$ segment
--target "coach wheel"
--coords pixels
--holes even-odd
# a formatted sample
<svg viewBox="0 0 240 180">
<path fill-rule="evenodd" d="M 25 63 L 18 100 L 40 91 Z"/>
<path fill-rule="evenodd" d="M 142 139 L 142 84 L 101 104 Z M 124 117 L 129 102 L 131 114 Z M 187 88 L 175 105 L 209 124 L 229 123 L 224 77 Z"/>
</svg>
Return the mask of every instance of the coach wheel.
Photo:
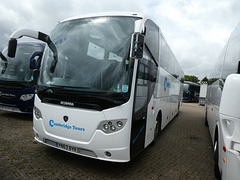
<svg viewBox="0 0 240 180">
<path fill-rule="evenodd" d="M 158 115 L 156 123 L 156 125 L 154 133 L 154 139 L 155 141 L 157 137 L 160 136 L 161 132 L 161 111 Z"/>
<path fill-rule="evenodd" d="M 156 127 L 154 133 L 154 139 L 155 139 L 159 136 L 160 126 L 159 120 L 157 120 L 156 125 Z"/>
<path fill-rule="evenodd" d="M 205 126 L 208 127 L 209 125 L 208 124 L 207 115 L 207 111 L 206 109 L 205 118 Z"/>
<path fill-rule="evenodd" d="M 220 177 L 220 172 L 218 164 L 219 162 L 219 146 L 218 148 L 219 144 L 218 146 L 218 140 L 216 140 L 214 146 L 214 167 L 215 177 L 218 179 L 220 179 L 221 175 Z"/>
</svg>

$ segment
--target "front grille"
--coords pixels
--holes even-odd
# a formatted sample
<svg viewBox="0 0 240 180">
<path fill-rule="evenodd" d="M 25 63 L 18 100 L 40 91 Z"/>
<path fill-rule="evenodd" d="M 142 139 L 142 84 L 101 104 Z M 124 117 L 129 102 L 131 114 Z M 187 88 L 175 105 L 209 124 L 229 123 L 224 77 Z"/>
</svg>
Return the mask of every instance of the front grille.
<svg viewBox="0 0 240 180">
<path fill-rule="evenodd" d="M 126 102 L 127 98 L 123 96 L 122 95 L 121 100 L 117 100 L 119 99 L 119 95 L 115 97 L 114 96 L 111 98 L 116 99 L 113 101 L 105 99 L 103 95 L 99 94 L 99 96 L 93 96 L 86 94 L 80 95 L 68 93 L 60 93 L 56 92 L 50 93 L 42 91 L 40 91 L 37 93 L 39 98 L 40 98 L 42 103 L 47 103 L 60 105 L 73 107 L 77 107 L 87 109 L 92 109 L 100 111 L 110 108 L 118 106 Z M 66 103 L 61 103 L 64 102 Z"/>
</svg>

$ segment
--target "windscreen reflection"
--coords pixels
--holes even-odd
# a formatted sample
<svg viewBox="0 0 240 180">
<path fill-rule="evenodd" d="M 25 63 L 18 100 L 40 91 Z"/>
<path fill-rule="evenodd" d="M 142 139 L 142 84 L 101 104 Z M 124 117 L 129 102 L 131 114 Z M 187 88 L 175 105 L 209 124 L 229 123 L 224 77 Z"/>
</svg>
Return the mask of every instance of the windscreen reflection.
<svg viewBox="0 0 240 180">
<path fill-rule="evenodd" d="M 40 76 L 39 85 L 61 87 L 82 91 L 99 92 L 118 92 L 127 93 L 129 90 L 130 80 L 131 74 L 130 76 L 129 63 L 130 65 L 129 53 L 131 38 L 134 31 L 134 23 L 138 18 L 126 17 L 99 17 L 97 18 L 90 18 L 67 21 L 59 24 L 51 33 L 51 38 L 57 48 L 58 54 L 58 62 L 54 73 L 50 73 L 49 69 L 53 60 L 53 52 L 48 48 L 45 53 L 43 60 L 42 70 Z"/>
</svg>

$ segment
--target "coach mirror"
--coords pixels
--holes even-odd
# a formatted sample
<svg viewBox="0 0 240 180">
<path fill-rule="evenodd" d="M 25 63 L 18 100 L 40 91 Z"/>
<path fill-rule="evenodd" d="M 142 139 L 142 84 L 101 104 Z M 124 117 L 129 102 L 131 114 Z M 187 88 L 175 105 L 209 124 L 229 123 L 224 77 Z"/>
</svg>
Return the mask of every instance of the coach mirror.
<svg viewBox="0 0 240 180">
<path fill-rule="evenodd" d="M 139 33 L 134 33 L 132 36 L 131 51 L 131 55 L 130 53 L 131 58 L 136 59 L 142 59 L 143 57 L 143 52 L 144 42 L 144 38 L 145 38 L 143 34 Z"/>
<path fill-rule="evenodd" d="M 1 74 L 2 73 L 3 75 L 6 70 L 8 65 L 8 63 L 7 58 L 1 53 L 3 52 L 0 52 L 0 57 L 2 61 L 1 62 L 3 61 L 4 63 L 5 64 L 1 66 L 3 66 Z"/>
<path fill-rule="evenodd" d="M 17 44 L 17 40 L 13 38 L 9 40 L 8 47 L 8 56 L 12 58 L 14 58 L 16 53 Z"/>
<path fill-rule="evenodd" d="M 240 62 L 239 60 L 238 65 L 237 73 L 240 74 Z"/>
</svg>

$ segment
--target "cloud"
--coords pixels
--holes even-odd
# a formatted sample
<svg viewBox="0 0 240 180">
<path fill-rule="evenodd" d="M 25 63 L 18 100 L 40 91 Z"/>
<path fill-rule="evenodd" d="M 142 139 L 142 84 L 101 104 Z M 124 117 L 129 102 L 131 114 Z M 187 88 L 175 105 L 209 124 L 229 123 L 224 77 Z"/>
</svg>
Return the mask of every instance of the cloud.
<svg viewBox="0 0 240 180">
<path fill-rule="evenodd" d="M 172 50 L 179 61 L 181 66 L 186 74 L 195 75 L 201 78 L 208 75 L 227 41 L 231 33 L 237 25 L 239 20 L 240 14 L 236 7 L 240 7 L 240 3 L 235 0 L 226 1 L 222 0 L 217 1 L 213 0 L 203 0 L 199 1 L 187 0 L 178 1 L 172 0 L 162 1 L 153 7 L 153 9 L 146 11 L 149 13 L 155 12 L 155 21 L 157 21 L 161 28 Z"/>
<path fill-rule="evenodd" d="M 41 0 L 20 0 L 22 1 L 10 0 L 6 1 L 0 0 L 0 13 L 1 17 L 0 22 L 0 50 L 6 46 L 10 35 L 16 30 L 20 28 L 29 28 L 49 33 L 60 20 L 79 15 L 105 11 L 130 11 L 143 12 L 151 17 L 160 27 L 170 47 L 174 53 L 185 73 L 189 75 L 196 75 L 201 79 L 210 72 L 221 51 L 228 39 L 231 33 L 239 22 L 240 16 L 240 2 L 237 0 L 201 0 L 197 1 L 193 0 L 158 0 L 124 0 L 120 1 L 108 0 L 97 1 L 93 0 Z"/>
</svg>

